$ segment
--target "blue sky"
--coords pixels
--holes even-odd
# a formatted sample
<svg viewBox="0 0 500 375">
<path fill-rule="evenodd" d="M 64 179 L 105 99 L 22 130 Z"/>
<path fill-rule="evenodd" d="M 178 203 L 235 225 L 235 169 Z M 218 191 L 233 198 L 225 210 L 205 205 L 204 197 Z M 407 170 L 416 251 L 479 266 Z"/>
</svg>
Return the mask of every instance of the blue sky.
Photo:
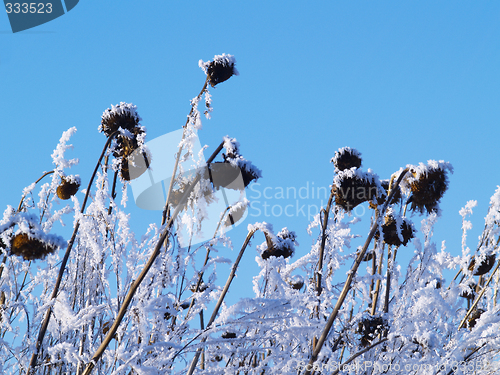
<svg viewBox="0 0 500 375">
<path fill-rule="evenodd" d="M 78 130 L 72 141 L 75 147 L 71 154 L 82 161 L 73 173 L 79 173 L 86 184 L 106 138 L 97 132 L 103 110 L 122 101 L 136 103 L 150 140 L 182 127 L 189 109 L 189 102 L 200 90 L 205 79 L 197 60 L 208 60 L 218 53 L 234 54 L 240 75 L 211 89 L 214 109 L 211 120 L 204 120 L 199 141 L 210 146 L 206 158 L 227 134 L 238 139 L 243 155 L 262 169 L 264 178 L 247 193 L 248 199 L 283 208 L 289 204 L 320 206 L 316 199 L 256 198 L 267 188 L 268 195 L 278 188 L 329 187 L 333 178 L 333 166 L 329 161 L 339 147 L 352 146 L 362 152 L 364 169 L 370 168 L 383 179 L 402 167 L 432 159 L 450 161 L 455 170 L 441 205 L 443 215 L 435 230 L 435 241 L 447 240 L 448 250 L 456 256 L 460 252 L 461 218 L 457 212 L 469 199 L 479 200 L 472 221 L 475 227 L 468 243 L 472 249 L 482 228 L 490 197 L 500 182 L 500 157 L 498 152 L 500 105 L 500 2 L 488 1 L 377 1 L 300 1 L 205 2 L 157 1 L 146 2 L 82 0 L 71 12 L 46 24 L 13 35 L 5 12 L 0 18 L 0 68 L 2 123 L 1 205 L 17 205 L 24 187 L 52 168 L 50 156 L 63 131 L 74 125 Z M 265 221 L 272 222 L 277 233 L 284 225 L 298 233 L 297 257 L 307 252 L 314 237 L 306 235 L 307 218 L 301 215 L 258 215 L 255 209 L 234 233 L 238 249 L 246 233 L 246 223 Z M 140 235 L 147 222 L 159 222 L 160 212 L 140 212 L 131 205 L 134 227 Z M 263 236 L 252 240 L 254 246 L 264 241 Z M 369 224 L 369 212 L 360 217 Z M 419 227 L 420 217 L 415 215 L 414 222 Z"/>
</svg>

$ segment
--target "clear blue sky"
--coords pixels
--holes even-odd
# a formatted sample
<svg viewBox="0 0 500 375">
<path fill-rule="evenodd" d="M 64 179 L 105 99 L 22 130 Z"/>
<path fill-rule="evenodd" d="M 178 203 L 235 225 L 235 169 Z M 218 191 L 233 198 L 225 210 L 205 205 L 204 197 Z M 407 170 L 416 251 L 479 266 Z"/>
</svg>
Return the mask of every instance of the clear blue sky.
<svg viewBox="0 0 500 375">
<path fill-rule="evenodd" d="M 0 205 L 18 205 L 22 189 L 52 167 L 50 155 L 64 130 L 77 126 L 72 155 L 82 161 L 74 172 L 81 175 L 85 186 L 106 138 L 97 132 L 103 110 L 122 101 L 135 103 L 151 139 L 181 128 L 189 110 L 189 102 L 201 89 L 205 76 L 198 66 L 198 59 L 209 60 L 216 54 L 234 54 L 240 74 L 212 90 L 214 112 L 211 120 L 204 120 L 199 140 L 213 150 L 226 134 L 239 139 L 243 155 L 262 169 L 264 178 L 246 194 L 257 206 L 320 205 L 316 199 L 274 199 L 256 198 L 268 187 L 268 195 L 277 192 L 276 188 L 329 187 L 333 178 L 333 165 L 328 162 L 338 148 L 345 146 L 357 148 L 363 155 L 363 164 L 384 179 L 403 166 L 433 159 L 449 161 L 456 168 L 441 206 L 444 215 L 436 228 L 436 242 L 447 240 L 449 252 L 460 254 L 461 219 L 457 211 L 471 198 L 479 201 L 472 220 L 475 229 L 468 245 L 474 248 L 492 194 L 500 183 L 499 128 L 500 106 L 500 2 L 490 1 L 251 1 L 245 2 L 223 1 L 81 1 L 71 12 L 49 23 L 13 35 L 5 12 L 0 18 L 1 148 L 4 160 L 1 164 Z M 305 232 L 308 221 L 300 212 L 292 217 L 258 215 L 252 209 L 245 224 L 234 230 L 240 247 L 248 222 L 271 221 L 277 233 L 284 225 L 297 232 L 300 245 L 297 256 L 305 254 L 317 233 L 311 238 Z M 159 222 L 159 212 L 143 212 L 134 216 L 133 223 L 139 235 L 149 221 Z M 252 241 L 254 246 L 264 241 L 262 236 Z M 419 228 L 420 216 L 413 218 Z M 368 213 L 361 218 L 369 223 Z"/>
</svg>

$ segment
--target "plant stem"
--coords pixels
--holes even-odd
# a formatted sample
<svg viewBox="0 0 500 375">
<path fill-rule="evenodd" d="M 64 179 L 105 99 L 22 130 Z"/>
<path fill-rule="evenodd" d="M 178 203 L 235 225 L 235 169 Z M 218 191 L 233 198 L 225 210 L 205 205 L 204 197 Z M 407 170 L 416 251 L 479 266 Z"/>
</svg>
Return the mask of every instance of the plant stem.
<svg viewBox="0 0 500 375">
<path fill-rule="evenodd" d="M 170 232 L 171 226 L 181 209 L 183 204 L 187 199 L 194 188 L 201 178 L 198 174 L 192 184 L 188 186 L 181 199 L 179 204 L 174 211 L 162 233 L 151 256 L 136 280 L 133 281 L 128 292 L 116 317 L 106 336 L 101 344 L 94 354 L 91 361 L 87 365 L 82 375 L 89 375 L 113 338 L 137 290 L 160 253 L 161 248 Z M 224 142 L 223 141 L 211 156 L 207 162 L 207 164 L 211 163 L 220 151 L 222 150 Z"/>
<path fill-rule="evenodd" d="M 210 329 L 212 324 L 215 320 L 218 313 L 221 305 L 226 295 L 232 281 L 234 277 L 240 261 L 247 246 L 250 240 L 256 231 L 255 229 L 249 232 L 244 242 L 236 260 L 232 267 L 230 274 L 227 280 L 224 288 L 214 309 L 211 317 L 209 321 L 206 326 L 205 332 Z M 199 348 L 196 352 L 189 369 L 187 375 L 192 375 L 195 369 L 203 348 Z M 202 337 L 201 343 L 205 342 L 208 336 Z"/>
<path fill-rule="evenodd" d="M 172 189 L 173 191 L 173 186 L 180 158 L 182 152 L 183 146 L 180 146 L 177 154 L 175 163 L 174 168 L 170 182 L 165 205 L 162 215 L 162 225 L 164 225 L 167 219 L 167 215 Z M 191 109 L 187 117 L 186 123 L 183 127 L 184 130 L 181 142 L 185 139 L 186 133 L 186 129 L 189 122 L 190 118 L 194 111 L 194 105 L 192 105 Z M 197 102 L 205 91 L 206 91 L 209 80 L 208 75 L 202 89 L 195 99 Z"/>
<path fill-rule="evenodd" d="M 64 272 L 80 225 L 79 219 L 75 225 L 73 233 L 68 245 L 60 267 L 59 273 L 51 296 L 51 300 L 54 300 L 57 296 Z M 36 343 L 35 351 L 32 355 L 29 366 L 28 374 L 32 373 L 36 365 L 37 359 L 44 337 L 46 333 L 51 316 L 52 310 L 52 306 L 49 306 L 45 314 L 44 320 L 42 323 Z M 88 185 L 87 189 L 80 213 L 83 215 L 90 192 L 92 184 L 100 164 L 113 138 L 119 131 L 117 130 L 109 136 L 102 151 Z"/>
<path fill-rule="evenodd" d="M 320 250 L 319 259 L 318 269 L 316 273 L 316 289 L 318 296 L 321 294 L 322 288 L 322 275 L 323 265 L 324 251 L 326 240 L 326 233 L 328 222 L 329 215 L 331 208 L 333 198 L 334 194 L 334 189 L 332 186 L 331 192 L 324 215 L 322 229 L 322 234 Z"/>
<path fill-rule="evenodd" d="M 499 259 L 496 266 L 485 284 L 481 292 L 476 298 L 474 302 L 467 312 L 463 319 L 462 320 L 458 328 L 459 331 L 464 325 L 467 319 L 477 305 L 479 301 L 487 290 L 487 287 L 491 281 L 495 273 L 498 269 L 500 266 L 500 261 Z"/>
</svg>

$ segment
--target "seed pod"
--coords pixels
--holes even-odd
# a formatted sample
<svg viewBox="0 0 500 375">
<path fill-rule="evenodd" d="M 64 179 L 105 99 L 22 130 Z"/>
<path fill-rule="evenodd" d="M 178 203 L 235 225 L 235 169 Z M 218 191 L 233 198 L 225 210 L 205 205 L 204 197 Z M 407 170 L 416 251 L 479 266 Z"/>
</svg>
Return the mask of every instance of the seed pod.
<svg viewBox="0 0 500 375">
<path fill-rule="evenodd" d="M 397 232 L 396 220 L 392 214 L 386 215 L 384 224 L 382 225 L 383 237 L 384 242 L 389 245 L 398 246 L 402 245 L 406 246 L 409 241 L 414 237 L 414 231 L 411 223 L 407 218 L 402 218 L 402 222 L 400 230 L 403 240 L 401 240 Z M 375 235 L 376 238 L 380 237 L 378 231 Z"/>
<path fill-rule="evenodd" d="M 238 72 L 235 67 L 235 62 L 234 56 L 230 55 L 223 54 L 214 56 L 214 60 L 210 62 L 204 63 L 200 61 L 200 65 L 207 75 L 211 86 L 214 87 L 218 84 L 223 82 L 229 79 L 234 75 L 238 75 Z"/>
<path fill-rule="evenodd" d="M 485 311 L 485 310 L 476 308 L 476 309 L 473 310 L 469 316 L 467 325 L 469 329 L 471 329 L 476 325 L 477 321 Z"/>
<path fill-rule="evenodd" d="M 120 102 L 121 103 L 105 110 L 102 116 L 101 124 L 98 130 L 103 133 L 108 137 L 120 128 L 131 132 L 138 126 L 141 119 L 136 110 L 137 107 L 131 103 Z"/>
<path fill-rule="evenodd" d="M 356 150 L 349 147 L 344 147 L 336 151 L 334 156 L 330 161 L 334 163 L 335 171 L 337 173 L 344 170 L 349 169 L 353 167 L 360 168 L 362 164 L 361 153 Z"/>
<path fill-rule="evenodd" d="M 473 275 L 477 276 L 486 274 L 487 273 L 493 268 L 496 258 L 496 254 L 492 254 L 488 255 L 483 259 L 475 271 L 476 266 L 475 257 L 472 257 L 472 258 L 469 264 L 468 269 L 470 271 L 474 271 Z"/>
<path fill-rule="evenodd" d="M 265 260 L 272 256 L 276 257 L 280 257 L 287 258 L 294 254 L 294 245 L 296 237 L 295 232 L 291 231 L 285 228 L 276 236 L 277 243 L 274 243 L 268 234 L 264 233 L 266 238 L 267 248 L 261 255 L 264 260 Z"/>
<path fill-rule="evenodd" d="M 374 198 L 378 196 L 378 190 L 376 176 L 369 173 L 362 173 L 361 171 L 352 169 L 342 171 L 334 178 L 333 190 L 335 199 L 335 203 L 346 211 L 349 212 L 361 203 L 372 200 Z"/>
<path fill-rule="evenodd" d="M 58 197 L 63 200 L 67 200 L 78 192 L 81 182 L 80 178 L 77 176 L 61 176 L 61 184 L 57 187 L 56 192 Z"/>
<path fill-rule="evenodd" d="M 236 333 L 232 332 L 224 332 L 221 337 L 224 339 L 233 339 L 237 337 Z"/>
<path fill-rule="evenodd" d="M 439 202 L 446 191 L 448 186 L 447 170 L 452 171 L 452 167 L 448 163 L 440 162 L 430 161 L 428 166 L 421 165 L 410 170 L 413 177 L 410 177 L 408 181 L 411 195 L 408 201 L 411 205 L 410 209 L 422 213 L 426 211 L 429 213 L 437 211 Z"/>
<path fill-rule="evenodd" d="M 476 283 L 472 281 L 467 285 L 464 287 L 468 289 L 466 289 L 460 293 L 460 297 L 470 300 L 476 299 L 475 298 L 475 292 L 477 285 Z"/>
<path fill-rule="evenodd" d="M 122 158 L 121 165 L 120 174 L 122 179 L 126 181 L 130 181 L 139 177 L 147 170 L 150 164 L 150 159 L 149 155 L 145 152 L 134 152 L 130 155 Z"/>
<path fill-rule="evenodd" d="M 358 327 L 356 333 L 361 334 L 361 346 L 365 347 L 369 346 L 372 341 L 381 333 L 385 330 L 389 328 L 386 320 L 379 316 L 369 316 L 371 317 L 364 318 L 358 323 Z"/>
<path fill-rule="evenodd" d="M 289 282 L 290 286 L 295 290 L 300 290 L 304 285 L 304 279 L 299 275 L 295 275 Z"/>
<path fill-rule="evenodd" d="M 56 248 L 35 238 L 31 238 L 25 233 L 20 233 L 15 235 L 12 239 L 11 244 L 11 254 L 22 256 L 26 260 L 30 260 L 41 259 L 45 258 L 49 254 L 55 253 Z"/>
<path fill-rule="evenodd" d="M 372 249 L 371 251 L 367 251 L 364 256 L 362 260 L 363 262 L 372 260 L 374 255 L 374 251 Z"/>
</svg>

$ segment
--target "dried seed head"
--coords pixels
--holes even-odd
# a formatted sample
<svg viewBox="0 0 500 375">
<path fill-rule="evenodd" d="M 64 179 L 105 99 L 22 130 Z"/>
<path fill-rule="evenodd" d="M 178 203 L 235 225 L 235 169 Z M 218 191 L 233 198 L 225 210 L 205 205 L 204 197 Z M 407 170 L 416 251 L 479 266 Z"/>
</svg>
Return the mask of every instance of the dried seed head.
<svg viewBox="0 0 500 375">
<path fill-rule="evenodd" d="M 72 176 L 61 176 L 61 182 L 56 191 L 58 197 L 63 200 L 66 200 L 77 193 L 81 184 L 80 176 L 76 176 L 70 175 Z"/>
<path fill-rule="evenodd" d="M 289 282 L 290 286 L 295 290 L 300 290 L 304 285 L 304 281 L 303 277 L 299 275 L 296 275 L 292 277 L 292 278 Z"/>
<path fill-rule="evenodd" d="M 99 127 L 99 131 L 104 133 L 108 137 L 120 128 L 131 131 L 138 126 L 141 119 L 136 110 L 137 107 L 131 103 L 122 102 L 105 110 L 102 116 L 101 124 Z"/>
<path fill-rule="evenodd" d="M 372 341 L 383 331 L 387 329 L 388 327 L 387 321 L 383 318 L 379 316 L 371 316 L 363 318 L 358 324 L 358 327 L 355 333 L 361 334 L 361 345 L 364 347 L 369 346 Z"/>
<path fill-rule="evenodd" d="M 477 321 L 478 320 L 479 320 L 481 316 L 485 311 L 485 310 L 476 308 L 476 309 L 473 310 L 468 319 L 468 323 L 467 325 L 469 329 L 471 329 L 476 325 Z"/>
<path fill-rule="evenodd" d="M 473 300 L 475 297 L 475 292 L 477 285 L 475 282 L 472 281 L 467 284 L 463 285 L 462 283 L 461 288 L 462 289 L 463 289 L 459 296 L 466 299 L 471 300 Z"/>
<path fill-rule="evenodd" d="M 421 163 L 419 166 L 412 166 L 410 170 L 411 173 L 405 184 L 407 190 L 411 191 L 411 196 L 408 202 L 411 202 L 410 210 L 422 212 L 426 211 L 429 213 L 437 211 L 439 202 L 447 189 L 448 185 L 448 181 L 447 172 L 454 172 L 450 164 L 443 161 L 438 162 L 430 160 L 426 166 Z"/>
<path fill-rule="evenodd" d="M 287 258 L 293 255 L 296 243 L 296 237 L 295 232 L 291 231 L 284 227 L 273 240 L 268 233 L 264 232 L 266 239 L 267 245 L 267 249 L 263 251 L 262 255 L 261 255 L 263 259 L 267 259 L 272 256 L 276 257 L 280 257 Z"/>
<path fill-rule="evenodd" d="M 362 161 L 361 157 L 361 153 L 356 150 L 349 147 L 344 147 L 336 151 L 334 156 L 331 160 L 334 164 L 336 173 L 347 169 L 351 169 L 352 167 L 359 168 L 361 167 Z"/>
<path fill-rule="evenodd" d="M 368 251 L 367 251 L 364 256 L 362 260 L 363 261 L 368 261 L 372 260 L 374 255 L 374 251 L 372 250 Z"/>
<path fill-rule="evenodd" d="M 233 339 L 237 337 L 236 334 L 237 333 L 231 332 L 225 332 L 220 336 L 224 339 Z"/>
<path fill-rule="evenodd" d="M 409 241 L 414 237 L 414 230 L 411 222 L 406 218 L 402 218 L 400 225 L 400 230 L 401 238 L 398 233 L 396 220 L 393 214 L 391 213 L 386 215 L 384 224 L 382 225 L 383 237 L 385 243 L 389 245 L 398 246 L 406 246 Z M 380 237 L 378 231 L 375 235 L 376 238 Z"/>
<path fill-rule="evenodd" d="M 235 60 L 234 56 L 230 55 L 223 54 L 214 56 L 213 61 L 205 62 L 201 60 L 199 61 L 199 65 L 204 71 L 207 75 L 211 86 L 214 87 L 218 84 L 223 82 L 227 80 L 233 76 L 239 74 L 235 67 L 236 60 Z"/>
<path fill-rule="evenodd" d="M 41 259 L 45 258 L 49 254 L 54 253 L 56 249 L 55 247 L 36 238 L 30 238 L 27 233 L 20 233 L 15 235 L 12 239 L 11 244 L 11 254 L 22 256 L 26 260 L 30 260 Z"/>
<path fill-rule="evenodd" d="M 123 180 L 128 181 L 132 180 L 141 176 L 148 168 L 150 164 L 151 160 L 150 154 L 145 151 L 141 152 L 134 152 L 130 155 L 122 158 L 121 165 L 120 174 Z"/>
<path fill-rule="evenodd" d="M 468 269 L 470 271 L 474 271 L 473 275 L 477 276 L 486 274 L 487 273 L 493 268 L 496 258 L 496 254 L 492 254 L 485 256 L 476 269 L 476 263 L 475 256 L 473 256 L 469 264 Z"/>
<path fill-rule="evenodd" d="M 353 167 L 353 168 L 340 171 L 334 180 L 333 189 L 334 191 L 335 203 L 346 211 L 349 212 L 358 205 L 364 202 L 372 200 L 378 196 L 380 188 L 377 176 L 369 172 L 363 173 L 358 169 Z"/>
</svg>

